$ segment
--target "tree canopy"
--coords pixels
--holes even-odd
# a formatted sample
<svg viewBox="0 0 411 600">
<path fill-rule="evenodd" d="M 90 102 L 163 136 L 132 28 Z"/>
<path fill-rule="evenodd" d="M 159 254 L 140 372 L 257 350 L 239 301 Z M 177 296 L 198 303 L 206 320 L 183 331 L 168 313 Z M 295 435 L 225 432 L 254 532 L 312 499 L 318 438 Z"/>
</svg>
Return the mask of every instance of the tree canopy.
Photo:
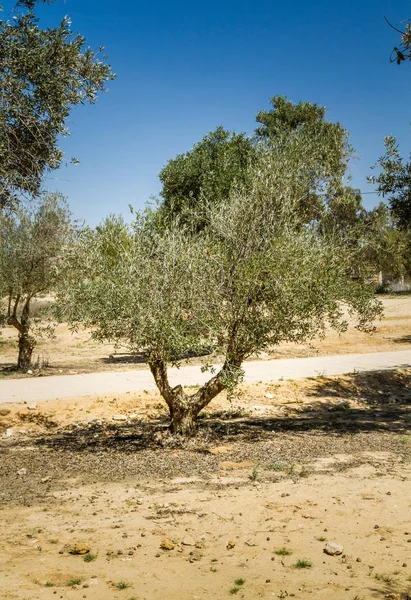
<svg viewBox="0 0 411 600">
<path fill-rule="evenodd" d="M 73 106 L 86 103 L 95 103 L 99 91 L 104 91 L 106 82 L 115 77 L 105 57 L 100 57 L 103 47 L 96 53 L 86 46 L 86 40 L 81 34 L 73 34 L 70 18 L 65 17 L 57 27 L 42 29 L 34 12 L 36 2 L 32 0 L 20 0 L 11 19 L 0 18 L 0 208 L 15 204 L 21 194 L 39 195 L 43 174 L 58 167 L 62 164 L 63 154 L 58 142 L 59 136 L 68 136 L 67 119 Z"/>
<path fill-rule="evenodd" d="M 311 136 L 314 141 L 311 145 L 315 152 L 317 164 L 322 168 L 313 171 L 311 180 L 307 182 L 306 192 L 300 203 L 300 210 L 307 222 L 315 217 L 322 203 L 317 194 L 330 193 L 341 188 L 343 179 L 352 150 L 349 144 L 347 131 L 338 123 L 333 123 L 325 119 L 326 109 L 316 104 L 305 102 L 293 103 L 282 96 L 276 96 L 271 99 L 272 109 L 257 113 L 257 122 L 261 124 L 256 130 L 254 137 L 247 137 L 243 134 L 230 133 L 221 127 L 208 134 L 188 152 L 170 160 L 160 173 L 160 180 L 162 184 L 160 209 L 157 216 L 162 218 L 164 222 L 177 216 L 187 222 L 201 224 L 202 213 L 209 203 L 218 204 L 227 199 L 234 188 L 250 185 L 250 174 L 267 149 L 285 147 L 291 137 L 304 134 L 306 141 Z"/>
</svg>

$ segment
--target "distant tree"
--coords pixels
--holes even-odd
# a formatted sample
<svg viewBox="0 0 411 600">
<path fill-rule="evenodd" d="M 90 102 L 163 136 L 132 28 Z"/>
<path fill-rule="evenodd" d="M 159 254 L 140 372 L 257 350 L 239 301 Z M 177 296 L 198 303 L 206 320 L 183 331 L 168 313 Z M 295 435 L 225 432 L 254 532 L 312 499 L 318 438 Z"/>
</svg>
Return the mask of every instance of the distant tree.
<svg viewBox="0 0 411 600">
<path fill-rule="evenodd" d="M 41 331 L 31 316 L 31 303 L 35 297 L 53 291 L 58 279 L 58 269 L 64 248 L 71 238 L 73 227 L 70 213 L 64 200 L 58 195 L 46 195 L 33 206 L 21 205 L 11 212 L 0 213 L 0 303 L 0 322 L 13 326 L 17 330 L 19 339 L 18 368 L 26 370 L 30 367 L 33 350 L 36 344 L 36 337 Z"/>
<path fill-rule="evenodd" d="M 161 195 L 163 199 L 157 217 L 168 221 L 178 216 L 180 220 L 186 223 L 195 221 L 195 227 L 201 227 L 202 218 L 201 214 L 208 202 L 219 203 L 228 198 L 233 186 L 238 185 L 244 186 L 249 178 L 249 169 L 254 159 L 254 149 L 252 140 L 243 134 L 233 134 L 218 126 L 214 131 L 209 133 L 189 151 L 170 160 L 161 171 L 159 177 L 162 184 Z"/>
<path fill-rule="evenodd" d="M 322 178 L 324 166 L 317 161 L 322 139 L 301 132 L 261 152 L 260 158 L 244 188 L 234 187 L 222 202 L 207 205 L 207 226 L 193 236 L 191 226 L 174 221 L 165 228 L 152 228 L 151 215 L 139 214 L 131 227 L 117 218 L 109 218 L 96 230 L 86 229 L 69 256 L 58 300 L 66 317 L 73 325 L 91 326 L 95 338 L 126 344 L 132 350 L 143 351 L 158 388 L 170 411 L 171 429 L 174 434 L 191 435 L 196 430 L 198 414 L 215 396 L 241 379 L 243 360 L 282 341 L 304 342 L 323 332 L 328 324 L 339 332 L 347 328 L 344 310 L 358 317 L 358 328 L 372 328 L 372 319 L 380 313 L 380 305 L 374 298 L 372 289 L 353 280 L 347 270 L 351 250 L 332 233 L 319 235 L 314 225 L 301 226 L 299 203 L 314 175 Z M 181 385 L 171 386 L 167 369 L 170 364 L 177 365 L 186 354 L 206 346 L 213 346 L 217 355 L 222 357 L 222 365 L 198 391 L 188 395 Z"/>
<path fill-rule="evenodd" d="M 310 135 L 315 141 L 312 146 L 316 154 L 316 161 L 322 168 L 312 172 L 312 178 L 306 182 L 307 190 L 300 200 L 299 209 L 306 223 L 318 217 L 318 212 L 323 205 L 320 195 L 326 193 L 331 194 L 340 190 L 352 149 L 348 142 L 348 133 L 339 123 L 333 123 L 325 119 L 326 108 L 305 101 L 295 104 L 280 95 L 271 99 L 272 109 L 268 111 L 262 111 L 257 114 L 257 122 L 261 124 L 256 130 L 254 137 L 247 137 L 229 132 L 220 127 L 206 135 L 192 150 L 169 161 L 160 173 L 162 202 L 156 215 L 163 223 L 178 216 L 181 222 L 191 223 L 194 228 L 202 227 L 203 214 L 209 204 L 218 204 L 227 199 L 231 191 L 236 187 L 243 187 L 250 184 L 251 173 L 260 159 L 264 159 L 264 152 L 275 144 L 276 149 L 287 144 L 289 138 L 304 133 L 306 140 Z M 316 143 L 321 138 L 321 144 Z"/>
<path fill-rule="evenodd" d="M 45 173 L 58 168 L 63 161 L 63 153 L 59 146 L 59 137 L 68 135 L 67 120 L 71 110 L 75 105 L 96 102 L 98 91 L 103 91 L 106 82 L 115 78 L 105 58 L 99 59 L 97 54 L 85 46 L 85 37 L 72 34 L 70 18 L 65 17 L 57 28 L 41 29 L 34 12 L 36 2 L 32 0 L 21 0 L 17 3 L 12 20 L 0 18 L 0 208 L 15 205 L 21 194 L 39 195 L 42 178 Z"/>
<path fill-rule="evenodd" d="M 409 260 L 407 248 L 409 237 L 398 229 L 389 208 L 385 203 L 381 203 L 371 210 L 366 210 L 363 205 L 360 191 L 346 185 L 340 193 L 330 198 L 326 205 L 326 210 L 319 223 L 320 230 L 337 235 L 342 243 L 351 249 L 351 265 L 352 275 L 364 280 L 381 271 L 387 272 L 394 276 L 403 276 L 409 269 Z"/>
<path fill-rule="evenodd" d="M 369 177 L 369 181 L 377 186 L 377 190 L 380 195 L 387 198 L 393 215 L 397 222 L 399 227 L 404 230 L 411 230 L 411 161 L 405 162 L 401 156 L 395 136 L 388 136 L 384 139 L 385 153 L 377 162 L 373 168 L 379 168 L 382 170 L 376 175 Z"/>
</svg>

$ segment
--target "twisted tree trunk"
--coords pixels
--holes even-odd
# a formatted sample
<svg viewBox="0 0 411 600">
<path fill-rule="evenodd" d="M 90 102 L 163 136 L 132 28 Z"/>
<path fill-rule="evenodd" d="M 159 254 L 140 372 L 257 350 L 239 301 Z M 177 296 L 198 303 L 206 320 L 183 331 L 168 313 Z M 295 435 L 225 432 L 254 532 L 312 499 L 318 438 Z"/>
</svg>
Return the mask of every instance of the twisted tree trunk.
<svg viewBox="0 0 411 600">
<path fill-rule="evenodd" d="M 192 395 L 186 395 L 181 385 L 176 386 L 173 388 L 169 385 L 166 362 L 152 355 L 148 355 L 148 363 L 158 388 L 169 409 L 171 422 L 170 423 L 170 429 L 173 434 L 180 435 L 186 437 L 194 435 L 198 427 L 198 416 L 202 409 L 206 406 L 222 391 L 227 387 L 228 377 L 235 371 L 240 369 L 242 361 L 239 357 L 226 361 L 218 374 L 213 377 L 196 392 Z"/>
<path fill-rule="evenodd" d="M 36 341 L 34 337 L 30 335 L 30 305 L 31 297 L 28 296 L 23 307 L 20 320 L 17 318 L 17 311 L 20 300 L 20 295 L 18 295 L 14 303 L 13 310 L 11 314 L 11 303 L 9 300 L 9 314 L 8 323 L 16 328 L 19 333 L 19 352 L 17 366 L 18 370 L 26 370 L 30 368 L 31 364 L 32 356 Z"/>
</svg>

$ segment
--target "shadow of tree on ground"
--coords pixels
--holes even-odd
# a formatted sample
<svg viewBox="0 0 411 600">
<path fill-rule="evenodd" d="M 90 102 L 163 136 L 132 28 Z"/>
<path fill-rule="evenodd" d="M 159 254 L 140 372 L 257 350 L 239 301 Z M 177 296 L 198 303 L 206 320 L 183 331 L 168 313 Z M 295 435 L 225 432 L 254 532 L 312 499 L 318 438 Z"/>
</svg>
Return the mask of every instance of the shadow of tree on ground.
<svg viewBox="0 0 411 600">
<path fill-rule="evenodd" d="M 240 441 L 248 443 L 256 443 L 272 438 L 273 433 L 284 433 L 340 436 L 373 433 L 390 433 L 406 437 L 411 429 L 411 372 L 401 371 L 364 372 L 339 378 L 314 380 L 305 395 L 316 400 L 286 408 L 286 413 L 263 416 L 251 416 L 246 413 L 233 419 L 223 413 L 212 413 L 199 420 L 199 430 L 197 436 L 190 441 L 167 437 L 168 416 L 165 412 L 149 422 L 138 421 L 123 423 L 99 421 L 87 424 L 78 424 L 62 429 L 55 429 L 46 435 L 39 436 L 34 442 L 37 446 L 75 451 L 86 451 L 115 449 L 124 453 L 158 448 L 166 443 L 174 447 L 191 448 L 203 451 L 205 445 Z M 323 400 L 332 397 L 332 402 Z"/>
</svg>

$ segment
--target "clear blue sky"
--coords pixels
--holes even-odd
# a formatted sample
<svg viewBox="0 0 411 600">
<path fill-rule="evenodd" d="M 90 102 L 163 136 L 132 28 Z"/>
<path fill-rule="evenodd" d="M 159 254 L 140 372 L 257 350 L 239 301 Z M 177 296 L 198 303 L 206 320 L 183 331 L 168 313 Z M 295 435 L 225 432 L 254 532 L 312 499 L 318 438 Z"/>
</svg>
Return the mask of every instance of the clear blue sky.
<svg viewBox="0 0 411 600">
<path fill-rule="evenodd" d="M 62 168 L 45 181 L 47 189 L 59 189 L 66 195 L 75 214 L 93 224 L 112 211 L 127 214 L 129 204 L 140 208 L 159 188 L 158 173 L 169 158 L 187 150 L 218 124 L 237 131 L 254 132 L 256 111 L 269 107 L 269 98 L 280 93 L 293 101 L 308 100 L 327 106 L 329 119 L 340 121 L 349 131 L 359 158 L 352 164 L 353 184 L 364 190 L 373 190 L 365 181 L 371 166 L 383 152 L 383 136 L 396 134 L 405 155 L 411 150 L 411 64 L 395 65 L 389 63 L 390 51 L 400 38 L 384 21 L 384 15 L 396 24 L 411 16 L 411 4 L 402 0 L 330 0 L 282 2 L 271 0 L 210 0 L 206 2 L 113 0 L 56 0 L 56 5 L 41 7 L 42 24 L 53 25 L 67 13 L 72 19 L 74 31 L 82 33 L 93 48 L 104 45 L 117 78 L 93 107 L 78 107 L 70 117 L 71 138 L 62 142 L 68 158 L 75 155 L 81 162 L 80 166 Z M 378 197 L 369 194 L 364 197 L 367 206 L 374 205 Z"/>
</svg>

